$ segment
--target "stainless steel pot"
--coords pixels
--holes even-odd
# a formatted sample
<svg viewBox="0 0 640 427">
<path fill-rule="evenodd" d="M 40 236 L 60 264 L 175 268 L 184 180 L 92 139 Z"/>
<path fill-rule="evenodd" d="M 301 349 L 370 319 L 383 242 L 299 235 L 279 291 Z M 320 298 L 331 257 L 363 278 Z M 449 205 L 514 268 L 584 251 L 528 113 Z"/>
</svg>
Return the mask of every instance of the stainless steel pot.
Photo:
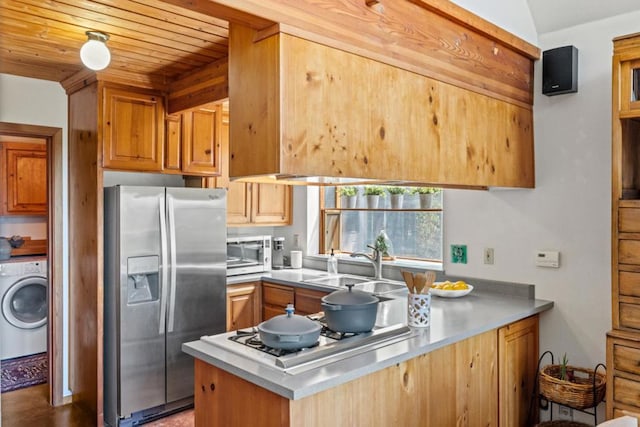
<svg viewBox="0 0 640 427">
<path fill-rule="evenodd" d="M 335 291 L 330 294 L 323 297 L 321 304 L 324 312 L 327 325 L 330 329 L 337 332 L 354 333 L 358 333 L 371 331 L 375 325 L 379 300 L 377 297 L 368 293 L 352 289 L 353 285 L 347 285 L 348 290 L 343 290 Z"/>
<path fill-rule="evenodd" d="M 303 316 L 295 315 L 293 305 L 289 304 L 286 309 L 286 314 L 276 316 L 258 325 L 259 336 L 263 344 L 273 348 L 292 350 L 313 346 L 318 341 L 321 330 L 321 325 Z"/>
</svg>

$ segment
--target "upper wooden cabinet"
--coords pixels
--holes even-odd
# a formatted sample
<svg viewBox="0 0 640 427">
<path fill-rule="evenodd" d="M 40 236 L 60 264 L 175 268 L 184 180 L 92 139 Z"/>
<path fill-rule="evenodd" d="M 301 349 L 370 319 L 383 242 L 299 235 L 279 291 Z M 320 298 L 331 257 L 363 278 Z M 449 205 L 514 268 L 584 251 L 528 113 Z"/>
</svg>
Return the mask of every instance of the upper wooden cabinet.
<svg viewBox="0 0 640 427">
<path fill-rule="evenodd" d="M 613 109 L 619 111 L 620 117 L 640 117 L 640 47 L 638 43 L 639 36 L 636 34 L 629 36 L 624 36 L 614 39 L 614 46 L 613 69 L 614 73 L 613 80 L 614 102 Z"/>
<path fill-rule="evenodd" d="M 164 122 L 164 98 L 161 94 L 146 90 L 130 88 L 117 88 L 106 86 L 104 90 L 103 135 L 103 164 L 104 168 L 137 171 L 163 171 Z"/>
<path fill-rule="evenodd" d="M 0 164 L 2 172 L 0 179 L 0 215 L 47 215 L 47 153 L 45 144 L 19 143 L 4 142 L 0 144 Z"/>
<path fill-rule="evenodd" d="M 164 173 L 174 173 L 178 174 L 182 172 L 182 126 L 183 116 L 180 114 L 175 114 L 173 115 L 168 115 L 165 120 L 165 139 L 164 162 Z"/>
<path fill-rule="evenodd" d="M 105 86 L 104 94 L 103 166 L 108 169 L 149 172 L 161 172 L 200 176 L 215 176 L 221 174 L 221 144 L 220 140 L 222 107 L 218 105 L 211 105 L 179 114 L 170 115 L 165 117 L 164 98 L 161 93 L 142 89 L 128 88 L 116 88 Z"/>
<path fill-rule="evenodd" d="M 231 181 L 228 176 L 229 170 L 228 159 L 229 127 L 228 112 L 222 112 L 220 124 L 220 139 L 221 157 L 226 160 L 221 162 L 221 175 L 214 178 L 204 178 L 197 185 L 210 188 L 227 188 L 227 226 L 271 226 L 290 225 L 292 221 L 292 187 L 288 185 Z"/>
<path fill-rule="evenodd" d="M 222 152 L 222 105 L 210 105 L 198 109 L 178 114 L 169 115 L 166 119 L 166 140 L 164 164 L 164 172 L 198 176 L 217 176 L 221 174 L 223 161 Z"/>
<path fill-rule="evenodd" d="M 201 109 L 190 111 L 183 113 L 182 165 L 182 169 L 185 174 L 212 174 L 219 175 L 221 168 L 221 149 L 220 136 L 221 114 L 221 106 L 217 106 L 212 109 Z"/>
<path fill-rule="evenodd" d="M 262 225 L 284 225 L 291 224 L 292 198 L 292 187 L 287 185 L 277 184 L 253 183 L 250 184 L 252 191 L 251 216 L 253 224 Z"/>
<path fill-rule="evenodd" d="M 390 65 L 282 32 L 266 36 L 246 27 L 230 23 L 229 100 L 233 118 L 230 128 L 230 177 L 266 175 L 355 178 L 425 182 L 442 185 L 524 187 L 534 187 L 533 118 L 531 105 L 473 91 Z M 527 60 L 522 74 L 531 77 L 531 61 Z"/>
</svg>

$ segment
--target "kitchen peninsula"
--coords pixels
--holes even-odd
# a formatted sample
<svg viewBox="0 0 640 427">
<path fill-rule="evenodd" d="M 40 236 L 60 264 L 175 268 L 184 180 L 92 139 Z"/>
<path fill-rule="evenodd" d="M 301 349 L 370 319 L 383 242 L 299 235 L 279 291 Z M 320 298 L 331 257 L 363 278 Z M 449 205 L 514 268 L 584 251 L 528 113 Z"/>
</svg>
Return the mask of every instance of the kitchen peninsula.
<svg viewBox="0 0 640 427">
<path fill-rule="evenodd" d="M 477 286 L 472 293 L 462 298 L 449 299 L 433 297 L 430 328 L 416 329 L 365 351 L 334 356 L 326 363 L 315 363 L 284 369 L 248 357 L 247 349 L 239 345 L 216 346 L 207 337 L 183 345 L 183 350 L 195 357 L 195 391 L 196 427 L 249 425 L 260 419 L 260 425 L 286 426 L 343 425 L 388 425 L 419 426 L 472 425 L 495 426 L 524 425 L 527 419 L 538 354 L 538 314 L 553 307 L 553 302 L 535 299 L 509 292 L 506 288 L 498 292 L 490 287 Z M 378 309 L 376 329 L 406 322 L 406 289 L 386 294 Z M 267 280 L 285 285 L 329 291 L 334 290 L 310 285 L 302 273 L 274 271 Z"/>
</svg>

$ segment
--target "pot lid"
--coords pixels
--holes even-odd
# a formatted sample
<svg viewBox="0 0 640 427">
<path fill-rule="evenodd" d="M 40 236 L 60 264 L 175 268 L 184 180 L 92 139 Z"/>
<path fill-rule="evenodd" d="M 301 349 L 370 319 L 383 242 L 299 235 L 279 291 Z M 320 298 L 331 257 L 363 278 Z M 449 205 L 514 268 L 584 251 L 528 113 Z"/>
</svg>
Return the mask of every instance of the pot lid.
<svg viewBox="0 0 640 427">
<path fill-rule="evenodd" d="M 329 304 L 346 305 L 365 305 L 379 302 L 379 298 L 366 292 L 352 289 L 353 284 L 349 284 L 347 286 L 348 290 L 343 290 L 335 291 L 330 294 L 323 297 L 322 301 Z"/>
<path fill-rule="evenodd" d="M 285 310 L 286 314 L 276 316 L 259 324 L 258 329 L 263 332 L 271 333 L 272 334 L 301 335 L 316 332 L 321 329 L 321 325 L 304 316 L 294 314 L 294 307 L 292 304 L 288 304 Z"/>
</svg>

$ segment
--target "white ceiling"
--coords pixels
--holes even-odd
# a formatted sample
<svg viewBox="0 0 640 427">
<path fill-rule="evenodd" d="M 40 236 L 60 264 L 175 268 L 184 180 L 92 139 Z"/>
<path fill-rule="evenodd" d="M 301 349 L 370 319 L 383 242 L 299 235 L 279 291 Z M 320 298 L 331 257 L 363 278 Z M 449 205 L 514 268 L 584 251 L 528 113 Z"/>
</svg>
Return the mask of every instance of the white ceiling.
<svg viewBox="0 0 640 427">
<path fill-rule="evenodd" d="M 599 20 L 626 13 L 640 10 L 640 0 L 527 0 L 536 28 L 538 34 L 541 34 L 585 23 Z M 640 24 L 638 30 L 640 33 Z"/>
</svg>

